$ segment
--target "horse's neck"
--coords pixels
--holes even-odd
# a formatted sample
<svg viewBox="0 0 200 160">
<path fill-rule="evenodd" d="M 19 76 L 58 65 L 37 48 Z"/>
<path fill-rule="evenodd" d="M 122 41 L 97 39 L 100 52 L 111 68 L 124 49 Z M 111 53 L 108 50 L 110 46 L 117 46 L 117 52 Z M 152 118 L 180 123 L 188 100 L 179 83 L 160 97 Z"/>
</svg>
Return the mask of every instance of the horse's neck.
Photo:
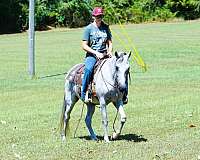
<svg viewBox="0 0 200 160">
<path fill-rule="evenodd" d="M 114 84 L 115 80 L 115 64 L 116 60 L 115 57 L 111 57 L 113 58 L 109 58 L 102 67 L 100 73 L 101 71 L 103 75 L 103 79 L 104 78 L 110 82 L 110 83 L 113 82 Z"/>
<path fill-rule="evenodd" d="M 116 57 L 115 56 L 111 58 L 109 62 L 109 67 L 110 65 L 109 69 L 110 67 L 112 77 L 114 78 L 116 71 Z M 114 79 L 113 78 L 113 80 L 114 80 Z"/>
</svg>

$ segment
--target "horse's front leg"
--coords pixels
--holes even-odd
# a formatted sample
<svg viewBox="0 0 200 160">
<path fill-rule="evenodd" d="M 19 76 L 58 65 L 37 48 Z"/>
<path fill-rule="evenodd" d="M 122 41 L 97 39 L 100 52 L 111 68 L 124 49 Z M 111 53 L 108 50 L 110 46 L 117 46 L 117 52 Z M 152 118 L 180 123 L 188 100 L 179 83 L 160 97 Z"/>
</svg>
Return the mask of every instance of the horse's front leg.
<svg viewBox="0 0 200 160">
<path fill-rule="evenodd" d="M 120 115 L 120 125 L 116 132 L 113 133 L 112 138 L 113 139 L 117 139 L 121 133 L 123 127 L 126 121 L 126 115 L 124 111 L 123 104 L 123 103 L 121 100 L 117 102 L 115 106 L 118 111 Z"/>
<path fill-rule="evenodd" d="M 109 142 L 108 131 L 108 120 L 107 116 L 106 103 L 104 98 L 102 98 L 104 97 L 100 98 L 100 107 L 102 118 L 102 122 L 104 133 L 104 138 L 105 142 Z"/>
</svg>

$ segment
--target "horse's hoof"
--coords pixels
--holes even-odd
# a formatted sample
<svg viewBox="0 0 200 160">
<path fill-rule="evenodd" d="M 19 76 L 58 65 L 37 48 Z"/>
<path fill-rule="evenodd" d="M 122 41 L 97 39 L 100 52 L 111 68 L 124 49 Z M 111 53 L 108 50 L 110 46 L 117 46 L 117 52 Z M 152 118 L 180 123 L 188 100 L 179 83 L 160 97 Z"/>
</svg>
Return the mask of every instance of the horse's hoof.
<svg viewBox="0 0 200 160">
<path fill-rule="evenodd" d="M 110 140 L 105 140 L 106 143 L 110 143 Z"/>
<path fill-rule="evenodd" d="M 96 137 L 91 137 L 91 140 L 96 141 L 100 140 L 95 136 Z"/>
<path fill-rule="evenodd" d="M 66 142 L 66 136 L 61 136 L 61 138 L 62 142 Z"/>
<path fill-rule="evenodd" d="M 110 143 L 110 141 L 108 137 L 104 137 L 104 140 L 106 143 Z"/>
<path fill-rule="evenodd" d="M 118 138 L 119 134 L 120 133 L 113 132 L 112 136 L 111 137 L 112 140 L 116 140 Z"/>
</svg>

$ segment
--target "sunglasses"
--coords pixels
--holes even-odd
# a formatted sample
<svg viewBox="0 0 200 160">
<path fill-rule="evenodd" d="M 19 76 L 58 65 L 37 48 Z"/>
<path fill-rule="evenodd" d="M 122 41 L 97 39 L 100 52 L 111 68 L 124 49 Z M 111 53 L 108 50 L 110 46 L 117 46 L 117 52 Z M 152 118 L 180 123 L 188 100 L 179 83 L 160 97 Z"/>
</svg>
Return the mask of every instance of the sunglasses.
<svg viewBox="0 0 200 160">
<path fill-rule="evenodd" d="M 103 15 L 98 15 L 100 16 L 96 16 L 94 17 L 98 19 L 103 18 Z"/>
</svg>

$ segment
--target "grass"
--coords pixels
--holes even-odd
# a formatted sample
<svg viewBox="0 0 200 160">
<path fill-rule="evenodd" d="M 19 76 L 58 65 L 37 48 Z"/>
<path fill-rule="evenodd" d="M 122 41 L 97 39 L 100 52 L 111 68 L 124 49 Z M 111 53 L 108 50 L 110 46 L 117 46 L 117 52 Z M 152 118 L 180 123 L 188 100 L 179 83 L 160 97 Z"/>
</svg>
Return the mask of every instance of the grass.
<svg viewBox="0 0 200 160">
<path fill-rule="evenodd" d="M 0 35 L 0 55 L 1 53 L 0 73 L 0 156 L 2 160 L 23 159 L 59 159 L 57 160 L 66 159 L 110 159 L 117 160 L 121 159 L 152 160 L 160 159 L 181 160 L 197 160 L 200 156 L 200 122 L 199 117 L 200 111 L 199 107 L 200 101 L 200 89 L 199 85 L 200 81 L 200 47 L 199 43 L 200 39 L 199 21 L 188 21 L 186 22 L 146 24 L 129 25 L 125 26 L 128 33 L 134 42 L 145 61 L 149 67 L 148 72 L 142 73 L 140 69 L 135 63 L 131 62 L 132 82 L 129 87 L 129 102 L 125 109 L 128 119 L 120 139 L 109 144 L 105 144 L 103 141 L 95 142 L 88 140 L 88 133 L 85 126 L 83 118 L 78 129 L 77 138 L 72 137 L 80 115 L 82 104 L 79 102 L 74 109 L 71 116 L 71 135 L 66 144 L 61 143 L 58 132 L 57 132 L 63 97 L 64 75 L 47 78 L 39 78 L 46 76 L 64 72 L 77 63 L 82 62 L 85 54 L 80 47 L 81 36 L 84 29 L 58 29 L 46 32 L 36 32 L 36 71 L 38 79 L 31 79 L 28 74 L 28 33 L 5 35 Z M 93 120 L 93 125 L 98 135 L 102 137 L 103 133 L 101 125 L 101 119 L 99 110 L 97 108 Z M 115 109 L 110 104 L 108 108 L 109 122 L 109 133 L 112 134 L 112 125 L 115 114 Z M 125 50 L 114 36 L 114 50 Z M 113 31 L 121 35 L 120 26 L 112 26 Z M 122 36 L 125 42 L 126 38 Z"/>
</svg>

